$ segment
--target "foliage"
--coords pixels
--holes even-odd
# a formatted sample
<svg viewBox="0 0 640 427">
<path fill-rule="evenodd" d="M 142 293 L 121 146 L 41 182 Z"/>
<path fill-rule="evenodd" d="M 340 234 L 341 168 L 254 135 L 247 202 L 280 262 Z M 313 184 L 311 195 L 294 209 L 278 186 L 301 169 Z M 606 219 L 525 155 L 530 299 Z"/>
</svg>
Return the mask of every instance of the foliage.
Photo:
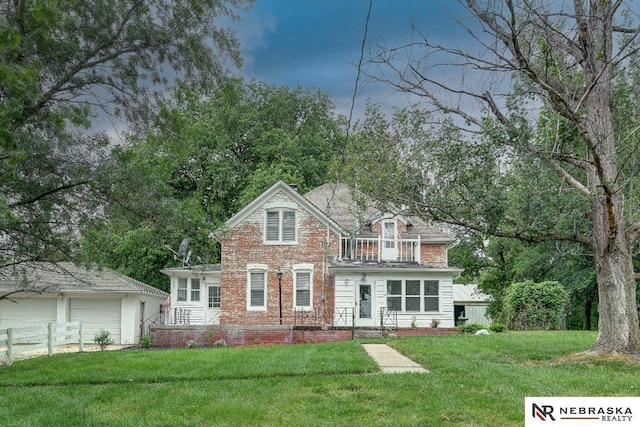
<svg viewBox="0 0 640 427">
<path fill-rule="evenodd" d="M 489 328 L 490 331 L 496 333 L 503 333 L 508 331 L 507 326 L 501 323 L 493 323 Z"/>
<path fill-rule="evenodd" d="M 550 281 L 538 283 L 531 281 L 520 283 L 514 283 L 508 287 L 504 301 L 506 322 L 509 328 L 513 330 L 536 329 L 560 329 L 565 306 L 568 300 L 568 295 L 560 283 Z"/>
<path fill-rule="evenodd" d="M 94 338 L 94 342 L 99 346 L 101 351 L 103 351 L 110 345 L 114 344 L 114 341 L 109 330 L 101 329 L 95 333 Z"/>
<path fill-rule="evenodd" d="M 232 80 L 205 95 L 187 90 L 178 93 L 173 101 L 165 103 L 160 114 L 145 130 L 130 136 L 127 142 L 114 150 L 105 168 L 108 172 L 102 181 L 108 197 L 105 207 L 106 220 L 84 230 L 82 241 L 82 255 L 86 260 L 98 262 L 159 288 L 168 287 L 168 281 L 159 270 L 176 264 L 165 244 L 176 250 L 182 240 L 187 237 L 193 252 L 193 264 L 219 262 L 219 247 L 210 234 L 257 196 L 280 179 L 298 186 L 299 192 L 306 192 L 329 180 L 329 166 L 340 153 L 342 138 L 342 119 L 334 116 L 332 103 L 326 94 L 308 89 L 269 86 L 261 83 Z"/>
<path fill-rule="evenodd" d="M 485 324 L 474 323 L 470 323 L 472 324 L 460 325 L 457 328 L 459 333 L 464 334 L 474 334 L 480 330 L 485 329 L 489 329 L 489 326 Z"/>
<path fill-rule="evenodd" d="M 218 339 L 213 343 L 213 347 L 216 348 L 220 348 L 227 347 L 227 346 L 226 342 L 222 339 Z"/>
<path fill-rule="evenodd" d="M 142 348 L 146 349 L 151 347 L 153 344 L 153 335 L 149 334 L 141 338 L 139 343 L 139 347 Z"/>
<path fill-rule="evenodd" d="M 551 280 L 561 282 L 571 297 L 567 307 L 567 328 L 572 329 L 590 329 L 597 324 L 597 288 L 592 254 L 584 246 L 567 242 L 549 242 L 531 243 L 519 241 L 515 239 L 497 238 L 482 239 L 478 234 L 459 233 L 461 242 L 449 251 L 449 263 L 458 267 L 465 268 L 465 283 L 478 279 L 480 289 L 494 297 L 488 311 L 494 321 L 503 321 L 503 300 L 505 291 L 511 283 L 529 280 L 540 282 Z"/>
<path fill-rule="evenodd" d="M 640 238 L 640 219 L 637 164 L 639 138 L 636 94 L 640 87 L 639 70 L 640 20 L 625 2 L 556 2 L 545 0 L 509 3 L 468 0 L 464 5 L 472 19 L 455 22 L 467 29 L 466 38 L 473 41 L 464 48 L 435 41 L 421 33 L 415 42 L 378 49 L 371 57 L 380 78 L 397 90 L 420 98 L 413 108 L 397 110 L 390 120 L 376 107 L 370 107 L 346 155 L 359 189 L 377 200 L 380 207 L 397 206 L 399 213 L 415 214 L 426 220 L 442 222 L 478 235 L 480 239 L 510 238 L 533 244 L 552 242 L 575 244 L 591 257 L 592 265 L 585 276 L 594 271 L 598 290 L 598 338 L 591 351 L 601 354 L 640 354 L 640 328 L 638 324 L 636 277 L 632 267 Z M 584 324 L 588 326 L 595 299 L 590 291 L 584 301 Z M 452 70 L 473 72 L 473 85 L 466 79 L 437 78 L 451 75 Z M 591 287 L 593 282 L 580 278 L 571 285 L 572 290 Z"/>
<path fill-rule="evenodd" d="M 57 261 L 74 259 L 78 253 L 74 243 L 80 228 L 101 219 L 102 207 L 109 183 L 100 182 L 108 168 L 107 153 L 113 145 L 108 135 L 99 131 L 106 118 L 125 125 L 144 124 L 157 106 L 157 101 L 178 86 L 199 87 L 222 81 L 232 68 L 240 65 L 239 48 L 233 32 L 219 26 L 220 18 L 231 17 L 250 4 L 250 0 L 207 0 L 195 3 L 189 0 L 152 0 L 143 2 L 128 0 L 109 0 L 94 2 L 60 2 L 56 0 L 21 0 L 0 2 L 0 266 L 28 261 Z"/>
<path fill-rule="evenodd" d="M 286 346 L 209 349 L 140 351 L 64 354 L 16 362 L 12 367 L 0 366 L 0 415 L 7 425 L 86 425 L 100 421 L 107 424 L 147 426 L 175 424 L 178 413 L 182 424 L 209 425 L 214 418 L 220 425 L 352 425 L 515 426 L 524 424 L 523 402 L 526 396 L 555 395 L 590 396 L 640 396 L 637 383 L 637 365 L 620 358 L 586 358 L 573 355 L 588 347 L 595 338 L 594 332 L 561 331 L 557 332 L 516 332 L 490 335 L 481 340 L 466 335 L 430 336 L 390 339 L 385 342 L 430 370 L 432 374 L 369 375 L 377 369 L 358 342 Z"/>
</svg>

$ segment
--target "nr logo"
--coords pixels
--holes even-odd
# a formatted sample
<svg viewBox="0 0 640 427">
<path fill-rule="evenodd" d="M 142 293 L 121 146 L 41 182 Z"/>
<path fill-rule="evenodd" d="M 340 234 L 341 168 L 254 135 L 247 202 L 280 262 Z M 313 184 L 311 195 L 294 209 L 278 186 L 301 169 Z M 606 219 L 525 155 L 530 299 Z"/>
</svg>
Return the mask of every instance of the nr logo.
<svg viewBox="0 0 640 427">
<path fill-rule="evenodd" d="M 532 417 L 540 419 L 542 421 L 547 421 L 549 418 L 551 421 L 555 421 L 553 414 L 554 408 L 550 405 L 545 405 L 539 406 L 532 402 Z"/>
</svg>

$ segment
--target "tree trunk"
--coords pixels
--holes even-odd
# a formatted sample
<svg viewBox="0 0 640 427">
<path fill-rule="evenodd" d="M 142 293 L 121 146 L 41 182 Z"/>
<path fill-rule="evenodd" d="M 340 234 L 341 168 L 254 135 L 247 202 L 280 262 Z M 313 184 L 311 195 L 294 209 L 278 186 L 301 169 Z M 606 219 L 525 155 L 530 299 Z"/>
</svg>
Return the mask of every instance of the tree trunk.
<svg viewBox="0 0 640 427">
<path fill-rule="evenodd" d="M 586 330 L 591 330 L 591 321 L 593 302 L 594 298 L 591 292 L 589 292 L 586 297 L 585 302 L 584 308 L 584 312 L 583 329 Z"/>
<path fill-rule="evenodd" d="M 640 330 L 638 324 L 638 319 L 636 303 L 636 284 L 631 261 L 631 257 L 628 251 L 619 250 L 596 258 L 596 271 L 598 283 L 599 307 L 598 338 L 588 353 L 601 354 L 624 354 L 640 358 Z"/>
</svg>

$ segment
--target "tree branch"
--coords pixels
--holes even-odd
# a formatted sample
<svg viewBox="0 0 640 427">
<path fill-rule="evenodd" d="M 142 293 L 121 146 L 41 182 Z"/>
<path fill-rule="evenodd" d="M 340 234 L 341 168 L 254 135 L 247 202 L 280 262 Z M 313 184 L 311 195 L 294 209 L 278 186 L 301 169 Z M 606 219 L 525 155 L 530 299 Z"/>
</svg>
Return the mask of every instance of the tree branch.
<svg viewBox="0 0 640 427">
<path fill-rule="evenodd" d="M 88 180 L 84 180 L 76 182 L 67 184 L 54 188 L 50 189 L 32 197 L 28 199 L 16 202 L 9 205 L 10 208 L 14 208 L 31 204 L 36 202 L 53 194 L 73 188 L 84 185 L 88 184 L 92 181 Z"/>
</svg>

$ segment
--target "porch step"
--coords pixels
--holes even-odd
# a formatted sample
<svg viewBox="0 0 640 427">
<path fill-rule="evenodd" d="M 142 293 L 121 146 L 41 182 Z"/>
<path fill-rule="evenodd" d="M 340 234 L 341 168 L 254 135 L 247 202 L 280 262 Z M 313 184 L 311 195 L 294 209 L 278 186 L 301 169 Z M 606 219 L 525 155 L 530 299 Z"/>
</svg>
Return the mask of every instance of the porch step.
<svg viewBox="0 0 640 427">
<path fill-rule="evenodd" d="M 353 332 L 354 338 L 380 338 L 384 335 L 382 335 L 382 331 L 379 329 L 366 329 L 356 328 Z"/>
</svg>

